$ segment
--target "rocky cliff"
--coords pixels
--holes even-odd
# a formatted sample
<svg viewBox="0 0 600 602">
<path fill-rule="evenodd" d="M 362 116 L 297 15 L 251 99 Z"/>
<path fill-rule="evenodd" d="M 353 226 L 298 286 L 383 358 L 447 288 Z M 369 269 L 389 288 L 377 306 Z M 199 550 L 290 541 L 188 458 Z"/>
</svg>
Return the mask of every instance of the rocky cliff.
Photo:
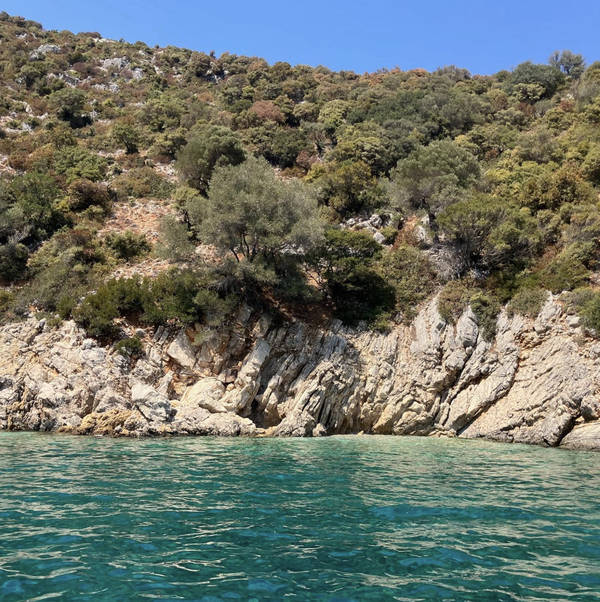
<svg viewBox="0 0 600 602">
<path fill-rule="evenodd" d="M 499 315 L 495 341 L 485 341 L 469 308 L 453 326 L 445 323 L 438 314 L 435 299 L 424 307 L 410 326 L 398 327 L 386 334 L 349 329 L 334 321 L 327 330 L 296 322 L 281 324 L 243 308 L 229 328 L 216 331 L 201 329 L 177 332 L 162 328 L 144 335 L 145 356 L 133 362 L 91 340 L 70 321 L 55 329 L 34 318 L 0 328 L 0 428 L 130 436 L 168 434 L 310 436 L 357 432 L 404 435 L 441 435 L 600 450 L 600 343 L 586 337 L 575 316 L 566 314 L 559 300 L 550 296 L 536 320 Z"/>
</svg>

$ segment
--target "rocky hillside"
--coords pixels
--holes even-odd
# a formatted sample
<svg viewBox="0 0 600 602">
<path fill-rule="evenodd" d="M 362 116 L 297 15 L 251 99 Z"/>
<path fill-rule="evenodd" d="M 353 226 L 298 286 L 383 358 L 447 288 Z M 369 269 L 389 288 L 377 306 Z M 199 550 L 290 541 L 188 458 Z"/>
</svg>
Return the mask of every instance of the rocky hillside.
<svg viewBox="0 0 600 602">
<path fill-rule="evenodd" d="M 535 321 L 500 313 L 495 341 L 488 342 L 482 337 L 472 310 L 464 311 L 455 326 L 448 326 L 439 315 L 435 302 L 428 303 L 409 326 L 396 328 L 386 335 L 349 329 L 336 322 L 326 329 L 314 328 L 300 322 L 278 324 L 265 315 L 257 316 L 244 307 L 230 328 L 208 332 L 197 329 L 174 331 L 162 328 L 144 340 L 144 355 L 134 362 L 95 343 L 70 321 L 55 329 L 34 318 L 0 329 L 0 428 L 118 436 L 175 435 L 317 436 L 344 433 L 451 436 L 600 450 L 599 343 L 585 335 L 576 316 L 566 313 L 562 304 L 550 295 Z"/>
<path fill-rule="evenodd" d="M 598 398 L 596 364 L 600 318 L 600 64 L 567 50 L 553 54 L 546 65 L 525 62 L 510 70 L 483 77 L 451 65 L 433 71 L 393 69 L 363 75 L 240 56 L 109 40 L 94 32 L 47 31 L 38 23 L 0 13 L 0 428 L 130 435 L 150 434 L 315 435 L 338 433 L 440 434 L 591 448 L 597 446 Z"/>
</svg>

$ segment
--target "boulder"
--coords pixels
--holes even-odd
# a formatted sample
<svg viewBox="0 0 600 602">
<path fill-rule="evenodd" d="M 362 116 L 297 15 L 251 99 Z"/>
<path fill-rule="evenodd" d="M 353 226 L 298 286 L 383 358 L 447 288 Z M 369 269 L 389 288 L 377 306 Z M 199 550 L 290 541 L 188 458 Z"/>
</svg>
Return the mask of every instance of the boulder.
<svg viewBox="0 0 600 602">
<path fill-rule="evenodd" d="M 192 369 L 196 362 L 195 353 L 185 332 L 186 331 L 182 329 L 177 336 L 172 342 L 167 349 L 167 355 L 181 366 L 185 368 Z"/>
<path fill-rule="evenodd" d="M 223 413 L 228 411 L 220 401 L 225 392 L 225 387 L 221 381 L 213 377 L 208 377 L 198 381 L 197 383 L 185 390 L 178 405 L 180 407 L 187 406 L 203 408 L 212 413 Z"/>
<path fill-rule="evenodd" d="M 576 425 L 571 432 L 566 435 L 561 441 L 560 446 L 567 449 L 590 450 L 596 450 L 600 451 L 600 420 Z"/>
<path fill-rule="evenodd" d="M 173 411 L 171 404 L 165 394 L 159 392 L 151 386 L 144 383 L 135 383 L 131 390 L 131 401 L 134 408 L 137 409 L 148 422 L 165 422 L 169 420 Z"/>
</svg>

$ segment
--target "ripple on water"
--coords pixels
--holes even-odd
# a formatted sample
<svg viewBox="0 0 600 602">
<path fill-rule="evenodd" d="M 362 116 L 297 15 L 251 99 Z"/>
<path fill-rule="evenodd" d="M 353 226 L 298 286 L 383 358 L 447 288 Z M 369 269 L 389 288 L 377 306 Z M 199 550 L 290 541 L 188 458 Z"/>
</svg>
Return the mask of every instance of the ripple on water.
<svg viewBox="0 0 600 602">
<path fill-rule="evenodd" d="M 0 433 L 0 599 L 4 601 L 60 598 L 86 600 L 149 598 L 164 600 L 344 600 L 597 600 L 600 593 L 600 476 L 596 454 L 464 441 L 412 438 L 346 437 L 312 440 L 252 440 L 184 439 L 136 441 L 66 437 L 24 433 Z"/>
</svg>

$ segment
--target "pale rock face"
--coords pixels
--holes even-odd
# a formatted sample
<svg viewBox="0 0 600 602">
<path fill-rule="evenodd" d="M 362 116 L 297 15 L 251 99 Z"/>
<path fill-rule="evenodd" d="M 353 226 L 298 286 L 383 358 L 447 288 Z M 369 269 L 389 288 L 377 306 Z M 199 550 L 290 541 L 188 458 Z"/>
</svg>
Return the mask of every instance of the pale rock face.
<svg viewBox="0 0 600 602">
<path fill-rule="evenodd" d="M 169 346 L 167 350 L 167 355 L 181 366 L 185 368 L 192 369 L 196 362 L 195 353 L 184 330 L 181 330 L 177 336 Z"/>
<path fill-rule="evenodd" d="M 160 434 L 312 436 L 341 433 L 370 433 L 473 437 L 556 446 L 600 449 L 600 344 L 583 334 L 555 297 L 550 296 L 535 321 L 500 313 L 495 340 L 487 341 L 481 336 L 475 315 L 468 308 L 454 326 L 446 324 L 439 315 L 435 298 L 424 305 L 411 325 L 396 327 L 386 334 L 350 329 L 333 320 L 328 329 L 313 328 L 298 321 L 275 327 L 266 316 L 255 316 L 243 307 L 229 327 L 210 333 L 196 349 L 183 330 L 158 329 L 144 356 L 131 367 L 128 361 L 89 339 L 70 321 L 53 331 L 35 320 L 0 327 L 0 428 L 16 430 L 59 430 L 77 433 L 102 433 L 127 436 Z"/>
<path fill-rule="evenodd" d="M 58 45 L 50 44 L 43 44 L 35 50 L 30 53 L 30 59 L 35 60 L 40 59 L 46 56 L 47 54 L 58 53 L 62 50 Z"/>
<path fill-rule="evenodd" d="M 212 413 L 222 413 L 227 411 L 225 407 L 220 401 L 225 392 L 225 387 L 222 382 L 213 377 L 208 377 L 198 381 L 195 385 L 187 388 L 183 394 L 179 403 L 179 407 L 187 406 L 204 408 Z"/>
<path fill-rule="evenodd" d="M 137 409 L 148 422 L 152 422 L 163 423 L 168 421 L 172 413 L 172 408 L 168 399 L 164 394 L 159 392 L 151 386 L 143 383 L 135 383 L 131 390 L 131 401 L 135 409 Z"/>
<path fill-rule="evenodd" d="M 565 436 L 561 443 L 561 447 L 564 447 L 568 449 L 579 449 L 600 450 L 600 421 L 595 421 L 593 422 L 580 424 L 574 427 L 572 431 Z"/>
</svg>

